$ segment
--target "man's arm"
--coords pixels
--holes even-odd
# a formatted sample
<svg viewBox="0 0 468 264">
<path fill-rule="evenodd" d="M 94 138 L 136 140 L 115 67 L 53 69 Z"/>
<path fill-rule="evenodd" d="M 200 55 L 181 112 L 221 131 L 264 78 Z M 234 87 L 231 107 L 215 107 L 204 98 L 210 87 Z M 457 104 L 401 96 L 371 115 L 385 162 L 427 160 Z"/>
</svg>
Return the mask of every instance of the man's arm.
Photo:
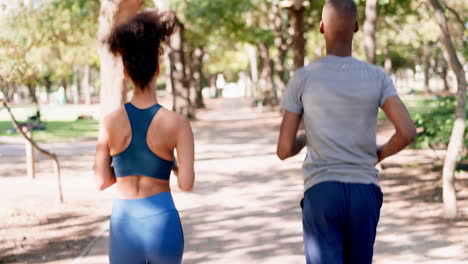
<svg viewBox="0 0 468 264">
<path fill-rule="evenodd" d="M 392 96 L 387 99 L 382 107 L 382 109 L 387 117 L 391 122 L 394 126 L 396 131 L 389 141 L 384 145 L 378 148 L 377 152 L 378 158 L 378 163 L 388 157 L 393 155 L 397 153 L 406 147 L 413 142 L 417 134 L 416 129 L 406 108 L 403 103 L 398 96 Z"/>
<path fill-rule="evenodd" d="M 301 115 L 287 111 L 285 111 L 281 125 L 277 148 L 277 155 L 282 161 L 297 154 L 306 146 L 306 134 L 297 135 L 297 134 L 301 119 Z"/>
</svg>

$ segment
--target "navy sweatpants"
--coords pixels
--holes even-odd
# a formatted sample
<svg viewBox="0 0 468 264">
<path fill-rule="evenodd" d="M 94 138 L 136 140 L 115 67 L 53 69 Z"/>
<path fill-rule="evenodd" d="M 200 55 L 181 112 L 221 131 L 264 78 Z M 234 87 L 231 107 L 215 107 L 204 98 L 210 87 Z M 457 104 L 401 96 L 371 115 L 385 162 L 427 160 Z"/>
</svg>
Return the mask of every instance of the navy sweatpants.
<svg viewBox="0 0 468 264">
<path fill-rule="evenodd" d="M 379 187 L 373 184 L 355 184 L 335 182 L 324 182 L 311 187 L 305 193 L 301 204 L 303 211 L 303 222 L 304 242 L 307 264 L 372 264 L 373 246 L 375 241 L 376 231 L 382 204 L 382 193 Z"/>
</svg>

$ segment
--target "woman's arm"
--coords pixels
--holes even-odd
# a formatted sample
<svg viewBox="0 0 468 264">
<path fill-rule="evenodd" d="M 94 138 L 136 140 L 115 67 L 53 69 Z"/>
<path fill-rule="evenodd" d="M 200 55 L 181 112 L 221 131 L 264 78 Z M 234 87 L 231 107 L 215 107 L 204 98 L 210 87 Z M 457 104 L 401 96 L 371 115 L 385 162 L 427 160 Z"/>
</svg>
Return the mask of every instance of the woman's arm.
<svg viewBox="0 0 468 264">
<path fill-rule="evenodd" d="M 95 158 L 95 162 L 93 168 L 95 176 L 96 183 L 99 190 L 102 191 L 113 185 L 116 181 L 116 179 L 113 168 L 111 166 L 112 160 L 110 154 L 108 135 L 106 127 L 106 118 L 101 123 L 97 145 L 96 150 Z"/>
<path fill-rule="evenodd" d="M 389 141 L 383 146 L 378 148 L 377 152 L 378 156 L 378 163 L 388 157 L 397 153 L 406 147 L 413 142 L 417 135 L 415 126 L 406 108 L 403 103 L 398 96 L 392 96 L 386 100 L 382 108 L 385 114 L 394 126 L 396 131 Z"/>
<path fill-rule="evenodd" d="M 282 161 L 297 154 L 306 146 L 306 138 L 305 134 L 297 135 L 297 133 L 301 120 L 301 115 L 296 114 L 288 111 L 285 111 L 281 125 L 277 148 L 277 155 Z"/>
<path fill-rule="evenodd" d="M 177 145 L 176 143 L 178 170 L 177 168 L 178 185 L 180 189 L 186 192 L 191 191 L 194 185 L 195 174 L 194 171 L 194 139 L 192 129 L 189 122 L 186 118 L 182 118 L 178 125 L 177 138 Z"/>
</svg>

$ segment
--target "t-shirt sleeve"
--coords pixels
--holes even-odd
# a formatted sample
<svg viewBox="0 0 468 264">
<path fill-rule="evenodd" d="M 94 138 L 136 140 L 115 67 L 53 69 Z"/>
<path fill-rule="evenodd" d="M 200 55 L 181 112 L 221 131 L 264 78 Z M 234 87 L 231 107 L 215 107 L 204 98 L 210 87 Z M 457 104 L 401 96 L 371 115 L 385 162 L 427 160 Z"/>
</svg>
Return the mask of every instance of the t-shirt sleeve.
<svg viewBox="0 0 468 264">
<path fill-rule="evenodd" d="M 383 73 L 383 79 L 381 95 L 380 100 L 380 107 L 382 107 L 387 99 L 392 96 L 398 96 L 398 94 L 395 88 L 392 80 L 387 74 Z"/>
<path fill-rule="evenodd" d="M 287 111 L 295 113 L 299 115 L 303 113 L 303 107 L 301 97 L 303 89 L 303 84 L 302 79 L 298 70 L 292 77 L 289 81 L 287 87 L 286 87 L 282 98 L 281 107 Z"/>
</svg>

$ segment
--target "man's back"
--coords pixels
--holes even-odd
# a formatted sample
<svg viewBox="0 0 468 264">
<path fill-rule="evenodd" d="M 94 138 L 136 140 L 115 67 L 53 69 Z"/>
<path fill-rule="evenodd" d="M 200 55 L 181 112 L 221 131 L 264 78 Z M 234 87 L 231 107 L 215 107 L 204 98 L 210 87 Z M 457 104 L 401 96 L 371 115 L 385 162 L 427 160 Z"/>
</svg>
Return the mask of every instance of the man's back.
<svg viewBox="0 0 468 264">
<path fill-rule="evenodd" d="M 327 56 L 297 71 L 289 82 L 282 99 L 282 106 L 285 110 L 278 139 L 277 156 L 283 160 L 298 154 L 307 145 L 307 155 L 303 167 L 305 175 L 304 188 L 304 197 L 301 203 L 303 218 L 304 246 L 307 264 L 316 263 L 353 263 L 372 264 L 373 249 L 383 196 L 377 180 L 378 172 L 373 165 L 407 147 L 416 137 L 416 130 L 408 112 L 398 96 L 390 78 L 379 68 L 352 58 L 352 44 L 354 35 L 359 29 L 356 3 L 352 0 L 327 0 L 323 9 L 320 30 L 325 39 Z M 395 134 L 382 146 L 376 147 L 376 122 L 379 106 L 395 128 Z M 301 118 L 305 120 L 306 135 L 297 132 Z"/>
<path fill-rule="evenodd" d="M 355 59 L 351 57 L 340 57 L 329 55 L 297 71 L 289 83 L 282 101 L 282 107 L 287 110 L 299 114 L 303 113 L 304 122 L 307 136 L 307 156 L 304 162 L 305 189 L 324 181 L 336 181 L 354 183 L 373 183 L 378 185 L 377 179 L 378 171 L 373 167 L 377 160 L 376 131 L 376 124 L 378 109 L 388 97 L 397 95 L 391 80 L 380 68 Z"/>
</svg>

